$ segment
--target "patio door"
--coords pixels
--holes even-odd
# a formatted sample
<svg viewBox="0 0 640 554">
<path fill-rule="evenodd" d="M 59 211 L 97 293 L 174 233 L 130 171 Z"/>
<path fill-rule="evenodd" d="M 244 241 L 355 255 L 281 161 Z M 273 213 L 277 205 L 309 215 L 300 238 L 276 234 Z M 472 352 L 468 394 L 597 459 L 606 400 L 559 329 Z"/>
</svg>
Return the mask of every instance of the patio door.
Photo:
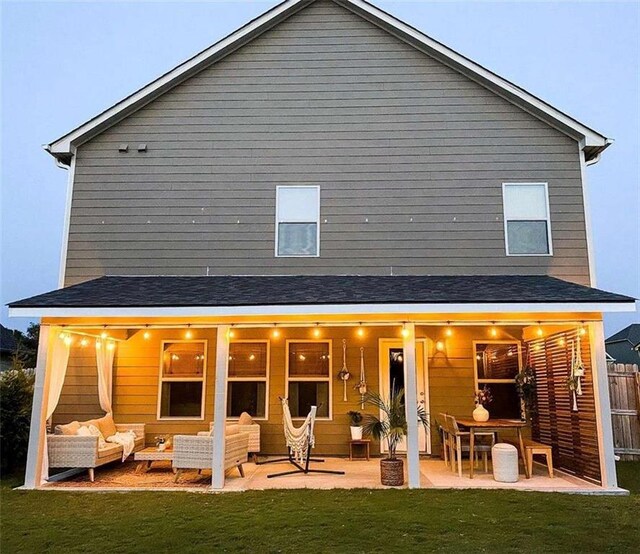
<svg viewBox="0 0 640 554">
<path fill-rule="evenodd" d="M 404 388 L 404 359 L 403 344 L 401 340 L 381 339 L 379 344 L 380 392 L 384 398 L 388 398 L 392 386 L 399 388 Z M 416 344 L 416 377 L 418 402 L 424 401 L 424 408 L 429 414 L 428 377 L 426 351 L 426 339 L 417 339 Z M 431 454 L 430 430 L 419 424 L 419 448 L 422 453 Z M 406 452 L 406 438 L 397 447 L 397 452 Z M 381 446 L 382 453 L 387 451 L 386 446 L 383 442 Z"/>
</svg>

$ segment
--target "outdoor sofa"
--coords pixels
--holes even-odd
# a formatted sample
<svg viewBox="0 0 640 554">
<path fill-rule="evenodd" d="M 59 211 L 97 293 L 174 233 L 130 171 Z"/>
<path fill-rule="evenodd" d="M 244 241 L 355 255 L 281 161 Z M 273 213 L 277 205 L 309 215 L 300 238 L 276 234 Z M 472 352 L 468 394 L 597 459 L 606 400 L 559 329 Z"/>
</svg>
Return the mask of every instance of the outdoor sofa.
<svg viewBox="0 0 640 554">
<path fill-rule="evenodd" d="M 123 451 L 123 445 L 108 442 L 100 449 L 98 436 L 81 436 L 76 434 L 78 429 L 83 426 L 95 425 L 105 437 L 110 436 L 118 432 L 132 431 L 136 434 L 134 452 L 143 449 L 145 445 L 145 424 L 115 424 L 110 416 L 105 417 L 81 422 L 75 421 L 65 425 L 57 425 L 54 429 L 54 433 L 47 436 L 48 455 L 50 468 L 84 468 L 88 469 L 90 480 L 94 482 L 94 469 L 105 464 L 122 459 Z"/>
</svg>

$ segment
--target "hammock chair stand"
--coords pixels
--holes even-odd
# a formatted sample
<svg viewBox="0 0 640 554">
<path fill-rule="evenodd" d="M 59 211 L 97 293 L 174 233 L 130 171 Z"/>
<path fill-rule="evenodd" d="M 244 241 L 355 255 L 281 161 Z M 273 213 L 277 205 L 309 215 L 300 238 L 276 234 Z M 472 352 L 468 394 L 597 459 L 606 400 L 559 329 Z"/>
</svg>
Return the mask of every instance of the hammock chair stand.
<svg viewBox="0 0 640 554">
<path fill-rule="evenodd" d="M 324 462 L 325 459 L 311 458 L 311 450 L 313 446 L 313 431 L 316 409 L 315 405 L 304 423 L 309 427 L 308 437 L 305 454 L 302 458 L 296 458 L 290 445 L 287 446 L 288 450 L 288 457 L 256 463 L 256 465 L 287 462 L 293 465 L 297 469 L 267 475 L 267 478 L 272 478 L 297 474 L 307 474 L 314 473 L 327 474 L 344 475 L 345 471 L 332 470 L 310 469 L 310 462 L 319 463 Z M 285 428 L 290 421 L 290 415 L 286 399 L 281 399 L 283 406 L 283 421 Z"/>
</svg>

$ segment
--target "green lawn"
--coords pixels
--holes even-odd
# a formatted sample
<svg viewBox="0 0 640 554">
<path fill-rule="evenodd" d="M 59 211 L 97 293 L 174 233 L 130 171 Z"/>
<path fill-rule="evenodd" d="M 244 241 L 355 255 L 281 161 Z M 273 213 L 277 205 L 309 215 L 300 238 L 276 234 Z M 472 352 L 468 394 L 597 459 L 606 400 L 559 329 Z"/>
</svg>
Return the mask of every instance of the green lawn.
<svg viewBox="0 0 640 554">
<path fill-rule="evenodd" d="M 637 552 L 640 541 L 640 463 L 622 463 L 619 469 L 621 485 L 633 489 L 631 497 L 593 497 L 558 494 L 497 491 L 367 491 L 277 491 L 222 494 L 160 493 L 156 492 L 118 493 L 24 492 L 10 490 L 17 480 L 4 479 L 1 491 L 1 529 L 0 550 L 4 554 L 20 552 L 299 552 L 471 552 Z"/>
</svg>

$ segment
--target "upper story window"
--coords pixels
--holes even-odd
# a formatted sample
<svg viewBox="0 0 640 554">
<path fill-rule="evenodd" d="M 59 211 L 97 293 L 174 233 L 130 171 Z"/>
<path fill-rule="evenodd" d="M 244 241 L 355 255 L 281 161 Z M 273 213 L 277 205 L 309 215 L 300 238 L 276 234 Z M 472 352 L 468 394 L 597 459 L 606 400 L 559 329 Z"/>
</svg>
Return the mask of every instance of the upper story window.
<svg viewBox="0 0 640 554">
<path fill-rule="evenodd" d="M 548 193 L 547 183 L 503 183 L 504 220 L 507 255 L 552 255 L 552 248 Z"/>
<path fill-rule="evenodd" d="M 276 257 L 319 257 L 319 245 L 320 235 L 319 231 L 320 205 L 320 186 L 278 186 L 276 202 Z"/>
</svg>

